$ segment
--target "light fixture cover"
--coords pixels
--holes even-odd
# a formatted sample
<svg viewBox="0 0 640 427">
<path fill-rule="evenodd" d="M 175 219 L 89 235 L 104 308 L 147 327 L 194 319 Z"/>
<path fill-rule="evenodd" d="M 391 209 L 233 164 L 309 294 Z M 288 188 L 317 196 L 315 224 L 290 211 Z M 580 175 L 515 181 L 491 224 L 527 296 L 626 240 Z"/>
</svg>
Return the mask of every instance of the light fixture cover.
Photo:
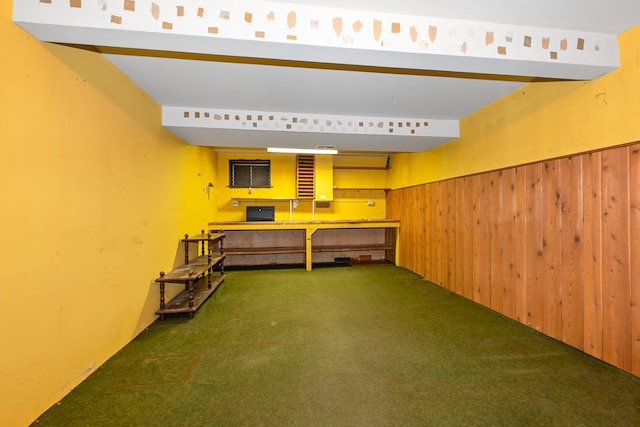
<svg viewBox="0 0 640 427">
<path fill-rule="evenodd" d="M 337 154 L 339 150 L 333 149 L 314 149 L 292 148 L 285 148 L 269 147 L 266 152 L 283 153 L 309 154 Z"/>
</svg>

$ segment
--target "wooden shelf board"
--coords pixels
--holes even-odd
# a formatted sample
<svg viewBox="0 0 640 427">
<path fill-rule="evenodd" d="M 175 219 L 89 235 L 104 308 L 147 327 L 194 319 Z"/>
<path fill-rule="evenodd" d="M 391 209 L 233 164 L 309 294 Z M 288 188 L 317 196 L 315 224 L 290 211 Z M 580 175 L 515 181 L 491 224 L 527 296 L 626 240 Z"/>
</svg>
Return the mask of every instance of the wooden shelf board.
<svg viewBox="0 0 640 427">
<path fill-rule="evenodd" d="M 340 170 L 388 170 L 391 168 L 382 166 L 378 167 L 374 166 L 334 166 L 333 169 L 335 170 L 339 169 Z"/>
<path fill-rule="evenodd" d="M 339 190 L 349 191 L 360 190 L 368 190 L 366 191 L 374 190 L 387 191 L 391 190 L 390 188 L 374 187 L 355 187 L 351 188 L 341 187 L 333 187 L 334 191 Z"/>
<path fill-rule="evenodd" d="M 187 264 L 182 265 L 176 268 L 155 280 L 156 282 L 160 282 L 183 283 L 189 280 L 195 280 L 211 268 L 213 268 L 221 262 L 225 257 L 225 255 L 219 256 L 213 256 L 209 264 L 207 255 L 202 255 L 193 259 Z M 193 270 L 193 274 L 191 276 L 188 272 Z"/>
<path fill-rule="evenodd" d="M 306 251 L 304 247 L 254 247 L 250 248 L 229 248 L 226 252 L 227 255 L 261 255 L 278 254 L 301 253 L 305 253 Z M 360 251 L 371 251 L 394 250 L 395 246 L 391 244 L 368 244 L 363 245 L 330 245 L 312 246 L 312 252 L 337 252 Z"/>
<path fill-rule="evenodd" d="M 225 253 L 228 255 L 248 255 L 271 254 L 276 254 L 299 253 L 305 253 L 305 247 L 251 247 L 247 248 L 228 248 Z"/>
<path fill-rule="evenodd" d="M 183 242 L 199 242 L 206 241 L 208 240 L 208 236 L 207 234 L 199 233 L 182 239 Z M 224 237 L 224 233 L 212 233 L 211 236 L 211 240 L 215 242 L 219 240 Z"/>
<path fill-rule="evenodd" d="M 337 252 L 360 251 L 372 251 L 391 250 L 395 249 L 395 245 L 387 244 L 372 244 L 368 245 L 332 245 L 316 246 L 312 247 L 312 252 Z"/>
<path fill-rule="evenodd" d="M 194 287 L 193 306 L 189 308 L 189 293 L 188 289 L 183 291 L 166 304 L 164 309 L 160 309 L 155 313 L 161 315 L 175 313 L 191 313 L 196 311 L 216 289 L 224 280 L 224 276 L 218 276 L 212 279 L 212 285 L 209 289 L 206 277 L 198 281 Z"/>
</svg>

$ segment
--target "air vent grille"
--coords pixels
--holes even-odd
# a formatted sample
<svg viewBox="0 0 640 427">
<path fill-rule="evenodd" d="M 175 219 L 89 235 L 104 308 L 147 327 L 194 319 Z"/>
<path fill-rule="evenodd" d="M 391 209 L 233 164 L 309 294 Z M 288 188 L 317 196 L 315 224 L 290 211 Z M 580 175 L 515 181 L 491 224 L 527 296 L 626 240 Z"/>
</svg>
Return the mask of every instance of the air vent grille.
<svg viewBox="0 0 640 427">
<path fill-rule="evenodd" d="M 297 198 L 302 199 L 314 199 L 314 155 L 297 155 Z"/>
</svg>

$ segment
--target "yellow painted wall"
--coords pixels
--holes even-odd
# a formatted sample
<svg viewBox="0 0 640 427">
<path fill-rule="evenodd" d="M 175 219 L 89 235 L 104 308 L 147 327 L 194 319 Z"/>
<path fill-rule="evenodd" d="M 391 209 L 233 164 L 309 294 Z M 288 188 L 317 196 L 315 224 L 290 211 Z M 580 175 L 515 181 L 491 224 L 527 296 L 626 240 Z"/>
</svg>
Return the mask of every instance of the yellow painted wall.
<svg viewBox="0 0 640 427">
<path fill-rule="evenodd" d="M 640 140 L 640 127 L 638 123 L 640 112 L 640 25 L 621 35 L 619 39 L 621 62 L 621 68 L 595 80 L 587 82 L 555 82 L 531 83 L 463 119 L 460 124 L 461 137 L 451 142 L 424 153 L 394 155 L 391 159 L 392 167 L 389 172 L 389 182 L 392 188 L 398 188 L 491 170 L 633 142 Z"/>
<path fill-rule="evenodd" d="M 334 187 L 345 190 L 357 188 L 378 189 L 382 190 L 388 188 L 387 179 L 387 155 L 369 155 L 365 156 L 359 155 L 346 155 L 337 157 L 334 163 Z"/>
<path fill-rule="evenodd" d="M 214 220 L 223 221 L 245 221 L 246 206 L 272 205 L 276 207 L 276 221 L 303 220 L 381 219 L 386 217 L 385 191 L 381 190 L 367 190 L 351 189 L 347 191 L 335 191 L 329 208 L 314 208 L 311 200 L 300 200 L 298 208 L 290 208 L 290 199 L 296 198 L 296 154 L 261 153 L 245 151 L 218 153 L 217 174 L 217 185 L 215 195 L 218 213 Z M 271 189 L 252 188 L 250 195 L 247 189 L 229 189 L 229 173 L 228 162 L 233 159 L 271 159 Z M 316 156 L 316 168 L 322 168 L 320 178 L 339 171 L 333 171 L 333 163 L 342 161 L 340 156 L 336 156 L 331 159 L 321 159 L 319 163 Z M 360 187 L 367 187 L 370 183 L 359 181 Z M 238 206 L 233 206 L 232 200 L 238 200 Z M 347 177 L 349 181 L 354 182 L 353 177 Z M 373 201 L 373 206 L 369 206 L 369 200 Z M 367 162 L 366 158 L 360 161 Z"/>
<path fill-rule="evenodd" d="M 216 215 L 217 206 L 202 189 L 215 182 L 216 154 L 210 149 L 189 146 L 161 127 L 161 111 L 159 106 L 98 53 L 39 42 L 11 22 L 11 2 L 0 2 L 0 50 L 2 57 L 2 77 L 0 81 L 0 130 L 2 137 L 0 161 L 0 193 L 2 197 L 0 293 L 1 348 L 0 353 L 0 426 L 26 426 L 61 398 L 155 319 L 159 293 L 154 281 L 161 269 L 172 269 L 180 250 L 178 240 L 183 233 L 197 231 Z"/>
</svg>

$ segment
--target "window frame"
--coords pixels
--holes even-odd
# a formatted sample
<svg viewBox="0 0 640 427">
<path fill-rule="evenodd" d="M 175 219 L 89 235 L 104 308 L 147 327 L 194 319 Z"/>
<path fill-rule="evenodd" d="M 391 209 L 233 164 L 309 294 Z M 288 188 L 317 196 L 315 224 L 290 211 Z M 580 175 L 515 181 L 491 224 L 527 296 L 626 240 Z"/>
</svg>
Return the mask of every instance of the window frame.
<svg viewBox="0 0 640 427">
<path fill-rule="evenodd" d="M 270 160 L 264 159 L 254 159 L 250 160 L 244 159 L 229 159 L 229 188 L 271 188 L 271 164 Z"/>
</svg>

